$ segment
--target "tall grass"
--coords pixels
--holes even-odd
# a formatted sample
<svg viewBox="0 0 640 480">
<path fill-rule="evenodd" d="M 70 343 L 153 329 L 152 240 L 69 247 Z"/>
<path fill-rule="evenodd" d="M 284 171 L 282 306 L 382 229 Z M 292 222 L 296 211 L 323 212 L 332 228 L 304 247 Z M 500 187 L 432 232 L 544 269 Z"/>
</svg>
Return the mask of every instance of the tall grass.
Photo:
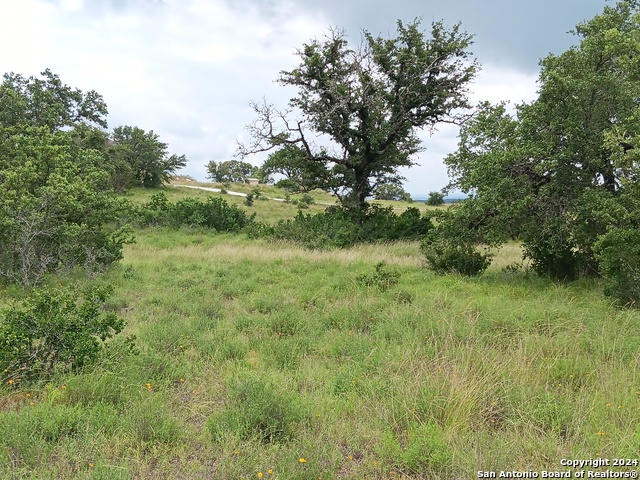
<svg viewBox="0 0 640 480">
<path fill-rule="evenodd" d="M 152 229 L 138 233 L 138 243 L 126 247 L 124 261 L 103 278 L 117 287 L 108 307 L 128 321 L 127 335 L 135 334 L 138 354 L 130 354 L 115 340 L 93 371 L 55 377 L 48 385 L 30 384 L 17 389 L 4 385 L 0 399 L 0 478 L 222 478 L 334 479 L 391 478 L 416 479 L 477 478 L 477 471 L 558 469 L 560 458 L 637 457 L 640 432 L 632 420 L 640 417 L 639 313 L 612 308 L 594 281 L 558 285 L 507 266 L 520 259 L 517 247 L 508 245 L 490 270 L 481 277 L 436 276 L 423 268 L 417 242 L 362 246 L 341 251 L 319 252 L 231 235 L 211 236 L 202 231 Z M 382 289 L 373 280 L 379 263 L 398 280 Z"/>
</svg>

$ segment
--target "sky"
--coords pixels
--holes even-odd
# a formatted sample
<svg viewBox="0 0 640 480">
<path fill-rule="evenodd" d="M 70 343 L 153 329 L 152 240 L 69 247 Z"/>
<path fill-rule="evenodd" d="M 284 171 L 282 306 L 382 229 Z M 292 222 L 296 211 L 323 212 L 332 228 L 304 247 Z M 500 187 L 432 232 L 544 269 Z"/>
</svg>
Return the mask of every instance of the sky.
<svg viewBox="0 0 640 480">
<path fill-rule="evenodd" d="M 551 53 L 560 54 L 576 42 L 576 37 L 568 33 L 578 23 L 599 14 L 606 4 L 604 0 L 405 0 L 0 0 L 0 73 L 14 72 L 29 77 L 50 68 L 64 83 L 84 91 L 96 90 L 107 102 L 109 130 L 125 124 L 154 131 L 173 153 L 186 155 L 189 165 L 179 172 L 205 182 L 207 162 L 233 160 L 238 141 L 249 141 L 245 127 L 255 118 L 248 102 L 263 99 L 281 108 L 297 93 L 274 82 L 279 72 L 297 67 L 296 49 L 313 38 L 322 38 L 330 26 L 344 29 L 355 47 L 360 43 L 362 29 L 384 37 L 393 36 L 397 19 L 408 22 L 420 17 L 426 32 L 432 21 L 443 21 L 448 27 L 458 23 L 475 38 L 471 50 L 482 69 L 470 88 L 471 103 L 509 101 L 512 105 L 535 100 L 540 59 Z M 449 124 L 438 127 L 438 132 L 420 132 L 426 151 L 415 157 L 416 166 L 401 171 L 407 179 L 403 187 L 415 198 L 443 188 L 449 182 L 443 158 L 456 150 L 458 128 Z M 261 165 L 265 155 L 245 158 L 250 164 Z"/>
</svg>

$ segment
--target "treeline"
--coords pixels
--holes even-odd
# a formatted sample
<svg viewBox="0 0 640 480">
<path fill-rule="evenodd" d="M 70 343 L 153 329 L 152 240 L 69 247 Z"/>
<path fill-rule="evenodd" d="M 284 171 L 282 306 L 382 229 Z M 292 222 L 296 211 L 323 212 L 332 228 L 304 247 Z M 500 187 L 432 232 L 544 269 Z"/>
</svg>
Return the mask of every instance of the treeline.
<svg viewBox="0 0 640 480">
<path fill-rule="evenodd" d="M 114 194 L 132 186 L 156 187 L 165 182 L 170 174 L 187 163 L 184 156 L 169 155 L 167 145 L 159 141 L 155 133 L 124 125 L 107 132 L 107 105 L 96 91 L 83 92 L 63 84 L 59 77 L 46 69 L 40 77 L 25 77 L 13 73 L 5 74 L 0 88 L 0 242 L 0 279 L 27 285 L 38 284 L 47 273 L 68 272 L 79 267 L 92 271 L 100 270 L 121 258 L 123 245 L 132 239 L 129 229 L 121 220 L 125 202 Z"/>
</svg>

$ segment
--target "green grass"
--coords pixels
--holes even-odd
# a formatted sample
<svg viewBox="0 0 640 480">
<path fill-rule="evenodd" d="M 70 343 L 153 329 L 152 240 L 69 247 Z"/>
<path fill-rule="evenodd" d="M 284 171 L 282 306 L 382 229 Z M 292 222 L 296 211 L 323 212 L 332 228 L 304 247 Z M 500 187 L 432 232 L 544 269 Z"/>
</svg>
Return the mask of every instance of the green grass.
<svg viewBox="0 0 640 480">
<path fill-rule="evenodd" d="M 280 220 L 292 218 L 300 208 L 294 202 L 302 198 L 303 194 L 294 194 L 290 196 L 290 202 L 283 202 L 272 199 L 286 199 L 286 191 L 269 185 L 261 185 L 257 187 L 264 198 L 254 201 L 252 206 L 246 206 L 244 197 L 190 188 L 169 185 L 158 189 L 132 188 L 123 195 L 134 203 L 141 204 L 148 202 L 153 194 L 161 192 L 172 202 L 189 197 L 204 200 L 209 196 L 222 198 L 230 204 L 234 204 L 245 210 L 250 214 L 256 212 L 256 220 L 274 225 Z M 317 213 L 323 211 L 331 204 L 337 204 L 336 197 L 317 189 L 309 193 L 315 202 L 302 210 L 306 213 Z M 419 202 L 373 201 L 371 202 L 386 207 L 392 207 L 397 214 L 401 213 L 408 208 L 417 208 L 422 212 L 447 207 L 431 207 Z M 190 181 L 175 181 L 175 185 L 188 185 L 222 189 L 222 184 Z M 248 194 L 255 188 L 245 184 L 235 183 L 230 185 L 229 191 Z"/>
<path fill-rule="evenodd" d="M 0 478 L 139 479 L 259 478 L 288 479 L 477 478 L 476 471 L 559 469 L 560 458 L 636 458 L 640 447 L 640 430 L 632 419 L 640 418 L 640 375 L 638 361 L 640 313 L 612 308 L 595 280 L 558 285 L 522 271 L 503 270 L 521 257 L 517 245 L 510 245 L 498 254 L 495 265 L 481 277 L 437 276 L 423 268 L 418 242 L 361 246 L 343 251 L 313 252 L 290 245 L 231 235 L 213 236 L 204 231 L 151 229 L 137 233 L 138 243 L 127 246 L 123 262 L 99 280 L 116 285 L 108 306 L 129 322 L 124 335 L 136 335 L 139 355 L 128 355 L 123 341 L 113 341 L 94 370 L 54 377 L 47 384 L 0 388 Z M 398 283 L 382 290 L 374 281 L 378 262 L 385 262 L 385 271 L 397 273 Z M 19 295 L 19 291 L 7 290 L 5 299 Z"/>
</svg>

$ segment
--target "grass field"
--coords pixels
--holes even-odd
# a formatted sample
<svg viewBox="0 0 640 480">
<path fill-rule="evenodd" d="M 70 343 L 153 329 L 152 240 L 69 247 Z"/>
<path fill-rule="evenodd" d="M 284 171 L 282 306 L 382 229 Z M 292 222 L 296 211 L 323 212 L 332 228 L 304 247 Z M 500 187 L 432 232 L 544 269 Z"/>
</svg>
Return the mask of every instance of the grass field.
<svg viewBox="0 0 640 480">
<path fill-rule="evenodd" d="M 512 471 L 569 470 L 559 465 L 562 458 L 637 458 L 640 446 L 639 312 L 612 308 L 595 280 L 557 285 L 521 270 L 504 270 L 521 257 L 517 244 L 501 250 L 489 271 L 477 278 L 438 276 L 423 268 L 418 242 L 360 246 L 346 250 L 322 252 L 235 235 L 210 235 L 207 231 L 151 229 L 137 232 L 137 243 L 126 247 L 124 261 L 95 282 L 111 282 L 116 288 L 108 306 L 129 322 L 124 335 L 136 335 L 137 355 L 128 354 L 124 340 L 113 340 L 96 367 L 79 374 L 59 374 L 43 385 L 3 386 L 0 395 L 0 478 L 13 479 L 365 479 L 478 479 L 477 471 Z M 262 217 L 273 219 L 285 212 L 267 213 Z M 8 289 L 5 300 L 19 292 Z"/>
</svg>

